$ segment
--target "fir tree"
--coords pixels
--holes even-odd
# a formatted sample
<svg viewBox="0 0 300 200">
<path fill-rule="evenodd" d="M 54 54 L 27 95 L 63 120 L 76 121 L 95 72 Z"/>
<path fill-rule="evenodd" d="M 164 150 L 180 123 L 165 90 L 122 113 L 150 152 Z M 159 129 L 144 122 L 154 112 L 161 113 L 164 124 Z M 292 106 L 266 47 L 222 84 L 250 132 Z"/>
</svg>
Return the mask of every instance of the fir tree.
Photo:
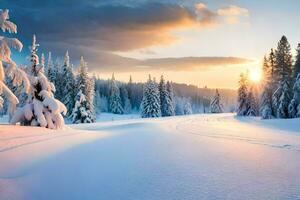
<svg viewBox="0 0 300 200">
<path fill-rule="evenodd" d="M 152 80 L 150 74 L 149 77 L 148 81 L 144 84 L 143 93 L 143 98 L 141 104 L 141 114 L 142 118 L 150 118 L 159 117 L 161 116 L 160 101 L 159 92 L 158 87 L 154 80 Z"/>
<path fill-rule="evenodd" d="M 216 89 L 216 92 L 214 97 L 212 101 L 211 100 L 210 109 L 211 113 L 223 113 L 223 104 L 222 106 L 220 95 L 218 89 Z"/>
<path fill-rule="evenodd" d="M 293 76 L 294 81 L 296 81 L 298 76 L 300 72 L 300 43 L 299 43 L 296 50 L 297 51 L 296 60 L 294 65 L 294 69 Z"/>
<path fill-rule="evenodd" d="M 277 86 L 272 98 L 273 102 L 273 108 L 275 113 L 277 117 L 282 118 L 286 118 L 289 116 L 288 111 L 288 107 L 291 96 L 292 96 L 290 87 L 293 81 L 292 80 L 292 71 L 293 73 L 292 58 L 291 49 L 286 37 L 282 35 L 282 37 L 278 44 L 275 54 L 274 78 L 275 82 L 276 83 L 273 84 Z"/>
<path fill-rule="evenodd" d="M 100 114 L 101 112 L 101 98 L 100 94 L 98 90 L 96 90 L 95 93 L 94 102 L 94 106 L 95 112 L 96 114 Z"/>
<path fill-rule="evenodd" d="M 282 80 L 280 84 L 276 91 L 275 91 L 273 95 L 273 99 L 274 105 L 276 109 L 276 117 L 281 118 L 288 118 L 289 116 L 288 108 L 291 98 L 290 93 L 290 89 L 289 85 L 288 80 Z"/>
<path fill-rule="evenodd" d="M 190 101 L 190 99 L 186 98 L 184 98 L 184 102 L 183 109 L 184 115 L 188 115 L 193 114 L 192 107 Z"/>
<path fill-rule="evenodd" d="M 166 85 L 167 89 L 169 103 L 166 105 L 168 105 L 166 111 L 167 115 L 170 116 L 174 116 L 175 114 L 175 100 L 174 93 L 172 85 L 168 80 Z"/>
<path fill-rule="evenodd" d="M 83 94 L 81 90 L 80 89 L 76 96 L 76 99 L 74 109 L 73 109 L 71 117 L 72 117 L 72 122 L 76 124 L 81 123 L 93 123 L 94 121 L 94 117 L 90 110 L 89 109 L 87 103 L 87 101 L 84 94 Z"/>
<path fill-rule="evenodd" d="M 73 70 L 70 64 L 70 60 L 68 52 L 68 50 L 65 55 L 64 62 L 64 64 L 61 71 L 61 95 L 61 100 L 67 108 L 68 110 L 67 116 L 70 116 L 72 112 L 73 107 L 74 109 L 75 101 L 75 78 Z"/>
<path fill-rule="evenodd" d="M 298 74 L 297 78 L 293 87 L 293 97 L 289 105 L 288 109 L 289 117 L 293 118 L 300 117 L 300 74 Z"/>
<path fill-rule="evenodd" d="M 272 100 L 273 88 L 272 83 L 273 85 L 272 74 L 272 66 L 273 65 L 269 64 L 267 57 L 265 55 L 263 65 L 263 91 L 261 95 L 260 104 L 260 113 L 262 117 L 262 119 L 270 119 L 274 117 L 274 113 L 272 107 Z M 272 49 L 271 52 L 272 54 Z"/>
<path fill-rule="evenodd" d="M 248 110 L 247 100 L 248 94 L 248 75 L 247 73 L 245 74 L 242 73 L 240 76 L 239 84 L 238 95 L 238 102 L 237 115 L 241 116 L 245 116 L 247 114 Z"/>
<path fill-rule="evenodd" d="M 247 95 L 246 104 L 247 109 L 246 114 L 246 116 L 257 116 L 258 114 L 258 107 L 256 99 L 254 94 L 253 87 L 254 86 L 250 87 L 249 91 Z"/>
<path fill-rule="evenodd" d="M 67 110 L 65 106 L 58 100 L 54 98 L 53 91 L 54 93 L 54 88 L 52 84 L 48 80 L 44 74 L 43 66 L 39 64 L 39 59 L 37 53 L 37 47 L 39 46 L 36 42 L 36 38 L 37 37 L 33 36 L 32 44 L 30 48 L 31 52 L 31 67 L 28 72 L 29 80 L 31 80 L 31 90 L 32 92 L 28 98 L 29 100 L 23 107 L 18 109 L 12 118 L 10 123 L 15 124 L 19 122 L 23 125 L 39 126 L 54 129 L 62 128 L 64 125 L 64 120 L 61 114 L 62 113 L 66 114 Z"/>
<path fill-rule="evenodd" d="M 52 59 L 52 55 L 50 51 L 48 57 L 47 69 L 48 73 L 47 71 L 47 77 L 48 77 L 50 82 L 54 84 L 55 87 L 56 83 L 57 75 L 57 70 L 54 66 Z"/>
<path fill-rule="evenodd" d="M 8 111 L 10 118 L 15 111 L 16 107 L 19 102 L 18 99 L 6 85 L 5 82 L 5 77 L 11 78 L 13 86 L 18 87 L 22 85 L 24 86 L 24 92 L 29 93 L 30 84 L 28 78 L 23 70 L 19 69 L 16 64 L 11 58 L 11 53 L 12 53 L 10 48 L 13 48 L 21 52 L 23 45 L 19 40 L 15 38 L 9 38 L 5 36 L 0 36 L 0 92 L 1 96 L 0 97 L 0 108 L 2 108 L 4 103 L 4 99 L 2 98 L 4 95 L 8 107 Z M 9 12 L 6 8 L 5 10 L 0 9 L 0 29 L 4 32 L 13 33 L 17 33 L 17 25 L 10 21 L 9 20 Z"/>
<path fill-rule="evenodd" d="M 120 95 L 123 109 L 125 114 L 127 114 L 131 113 L 132 108 L 129 98 L 128 92 L 126 88 L 127 88 L 126 85 L 122 85 L 120 88 Z"/>
<path fill-rule="evenodd" d="M 169 95 L 167 91 L 166 85 L 162 74 L 158 87 L 159 91 L 160 101 L 161 115 L 162 117 L 169 116 L 168 109 L 170 102 L 171 104 L 169 97 Z"/>
<path fill-rule="evenodd" d="M 120 95 L 120 91 L 115 79 L 114 74 L 113 74 L 110 82 L 109 99 L 109 109 L 112 113 L 117 114 L 123 114 L 124 112 L 121 101 Z"/>
<path fill-rule="evenodd" d="M 78 76 L 77 77 L 77 82 L 76 84 L 78 89 L 81 90 L 82 94 L 86 97 L 85 98 L 87 108 L 86 108 L 91 114 L 93 123 L 95 121 L 96 117 L 95 118 L 94 105 L 94 80 L 91 78 L 89 78 L 88 73 L 87 64 L 84 59 L 82 55 L 80 61 Z"/>
</svg>

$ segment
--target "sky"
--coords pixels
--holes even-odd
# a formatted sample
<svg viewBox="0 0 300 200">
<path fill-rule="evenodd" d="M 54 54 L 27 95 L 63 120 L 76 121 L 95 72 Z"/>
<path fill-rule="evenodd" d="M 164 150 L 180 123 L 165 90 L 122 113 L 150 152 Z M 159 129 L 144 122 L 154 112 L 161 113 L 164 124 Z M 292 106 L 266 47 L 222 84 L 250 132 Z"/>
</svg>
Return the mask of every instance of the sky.
<svg viewBox="0 0 300 200">
<path fill-rule="evenodd" d="M 40 43 L 39 53 L 52 51 L 52 55 L 62 58 L 67 49 L 76 68 L 81 55 L 87 61 L 90 73 L 105 79 L 110 77 L 113 72 L 118 80 L 127 81 L 131 74 L 134 81 L 145 81 L 150 73 L 157 78 L 162 74 L 169 80 L 181 83 L 193 84 L 200 87 L 207 86 L 213 88 L 236 88 L 239 74 L 248 70 L 254 74 L 259 74 L 262 58 L 270 49 L 274 48 L 282 35 L 286 35 L 294 50 L 300 40 L 300 19 L 300 0 L 263 0 L 259 1 L 249 0 L 184 0 L 163 0 L 159 1 L 145 0 L 56 0 L 49 1 L 30 0 L 0 0 L 1 9 L 6 8 L 10 10 L 10 20 L 18 24 L 18 34 L 10 36 L 19 38 L 24 45 L 22 53 L 14 52 L 13 57 L 19 65 L 28 63 L 27 57 L 29 53 L 28 48 L 33 34 L 36 34 L 39 45 Z"/>
</svg>

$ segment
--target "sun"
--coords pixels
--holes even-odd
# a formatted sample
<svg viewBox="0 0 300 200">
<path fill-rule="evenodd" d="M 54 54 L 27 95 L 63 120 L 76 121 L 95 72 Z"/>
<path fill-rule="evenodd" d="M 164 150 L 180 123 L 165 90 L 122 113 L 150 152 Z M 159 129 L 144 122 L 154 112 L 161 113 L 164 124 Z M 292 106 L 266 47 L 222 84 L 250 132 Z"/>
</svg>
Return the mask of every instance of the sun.
<svg viewBox="0 0 300 200">
<path fill-rule="evenodd" d="M 260 82 L 262 78 L 262 74 L 260 70 L 251 70 L 249 76 L 251 81 L 256 82 L 256 83 Z"/>
</svg>

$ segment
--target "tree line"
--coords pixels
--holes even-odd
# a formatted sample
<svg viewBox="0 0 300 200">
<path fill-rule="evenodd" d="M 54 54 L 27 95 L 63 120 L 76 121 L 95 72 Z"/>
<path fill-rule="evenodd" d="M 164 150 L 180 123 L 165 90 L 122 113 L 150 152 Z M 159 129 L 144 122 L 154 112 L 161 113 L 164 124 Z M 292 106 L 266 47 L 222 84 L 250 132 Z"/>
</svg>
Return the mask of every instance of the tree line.
<svg viewBox="0 0 300 200">
<path fill-rule="evenodd" d="M 269 54 L 264 56 L 262 69 L 263 73 L 263 78 L 260 90 L 257 92 L 254 85 L 250 83 L 248 73 L 241 74 L 239 82 L 238 97 L 238 103 L 237 114 L 241 116 L 260 116 L 264 119 L 281 118 L 293 118 L 300 117 L 300 44 L 298 44 L 296 57 L 294 58 L 291 52 L 291 47 L 286 37 L 284 35 L 278 43 L 276 49 L 271 49 Z"/>
</svg>

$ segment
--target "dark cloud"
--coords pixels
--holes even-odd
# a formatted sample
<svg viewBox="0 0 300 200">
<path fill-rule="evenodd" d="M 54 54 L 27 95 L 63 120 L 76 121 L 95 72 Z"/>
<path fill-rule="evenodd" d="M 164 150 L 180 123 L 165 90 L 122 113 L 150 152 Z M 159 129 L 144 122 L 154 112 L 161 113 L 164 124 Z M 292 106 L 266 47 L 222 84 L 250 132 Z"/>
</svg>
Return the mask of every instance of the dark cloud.
<svg viewBox="0 0 300 200">
<path fill-rule="evenodd" d="M 170 35 L 170 31 L 180 28 L 184 28 L 194 26 L 205 26 L 215 23 L 216 14 L 205 9 L 200 10 L 184 7 L 177 4 L 165 3 L 148 3 L 138 4 L 134 6 L 130 5 L 112 4 L 103 4 L 97 5 L 97 1 L 61 0 L 63 1 L 25 1 L 17 0 L 13 2 L 4 1 L 3 5 L 11 9 L 12 18 L 19 26 L 20 33 L 23 37 L 28 38 L 34 33 L 36 33 L 41 42 L 55 42 L 59 44 L 61 41 L 78 46 L 87 46 L 91 48 L 95 48 L 112 51 L 125 51 L 143 48 L 155 45 L 164 45 L 173 42 L 178 38 Z"/>
<path fill-rule="evenodd" d="M 139 49 L 146 54 L 155 53 L 144 49 L 156 45 L 167 45 L 179 39 L 169 33 L 172 31 L 183 28 L 200 27 L 205 27 L 217 24 L 219 14 L 208 9 L 205 4 L 198 4 L 188 7 L 166 0 L 159 3 L 155 3 L 145 0 L 141 1 L 105 0 L 54 0 L 50 1 L 38 0 L 7 0 L 1 1 L 1 8 L 6 8 L 10 9 L 11 20 L 18 24 L 19 32 L 18 36 L 25 45 L 29 45 L 33 34 L 37 35 L 38 42 L 41 44 L 40 51 L 46 52 L 51 51 L 57 55 L 62 55 L 68 49 L 72 58 L 78 59 L 82 54 L 90 64 L 90 68 L 94 71 L 120 71 L 124 72 L 150 70 L 182 70 L 203 69 L 222 65 L 246 63 L 247 59 L 237 58 L 198 58 L 194 57 L 186 58 L 168 58 L 160 59 L 140 60 L 118 56 L 111 52 L 118 51 L 127 51 Z M 25 49 L 25 55 L 29 51 Z"/>
</svg>

